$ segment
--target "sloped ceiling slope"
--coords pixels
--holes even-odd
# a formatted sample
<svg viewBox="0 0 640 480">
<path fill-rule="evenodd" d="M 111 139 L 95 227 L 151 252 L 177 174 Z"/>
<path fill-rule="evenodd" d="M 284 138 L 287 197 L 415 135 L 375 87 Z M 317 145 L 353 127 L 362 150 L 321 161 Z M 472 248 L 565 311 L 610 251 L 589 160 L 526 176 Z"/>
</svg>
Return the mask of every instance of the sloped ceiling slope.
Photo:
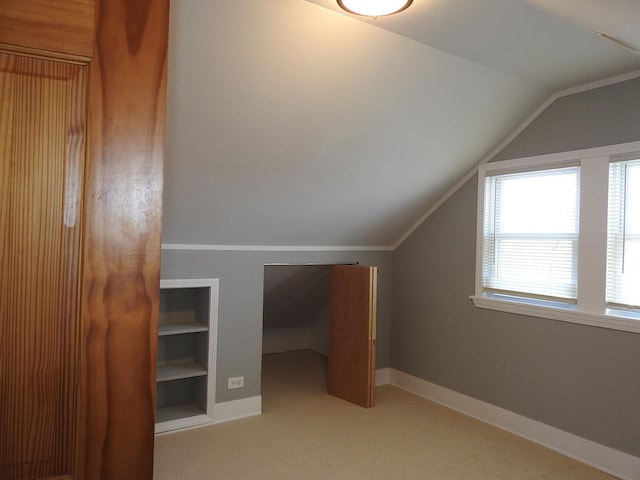
<svg viewBox="0 0 640 480">
<path fill-rule="evenodd" d="M 172 4 L 167 145 L 165 173 L 164 243 L 223 245 L 392 246 L 447 190 L 491 150 L 552 92 L 539 82 L 472 61 L 303 0 L 246 0 L 231 2 L 204 0 L 174 0 Z"/>
<path fill-rule="evenodd" d="M 357 19 L 462 57 L 549 88 L 556 91 L 623 73 L 638 66 L 640 59 L 628 52 L 596 35 L 597 30 L 631 43 L 639 41 L 640 2 L 635 0 L 415 0 L 410 10 L 398 15 L 376 18 L 350 16 Z M 334 0 L 307 0 L 323 7 L 345 15 Z"/>
</svg>

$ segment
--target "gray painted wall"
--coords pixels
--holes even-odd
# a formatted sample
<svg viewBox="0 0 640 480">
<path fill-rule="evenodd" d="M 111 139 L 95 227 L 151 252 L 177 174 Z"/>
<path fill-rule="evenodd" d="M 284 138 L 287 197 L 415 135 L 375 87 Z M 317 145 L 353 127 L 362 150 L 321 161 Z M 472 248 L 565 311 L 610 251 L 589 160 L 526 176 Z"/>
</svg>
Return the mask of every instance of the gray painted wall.
<svg viewBox="0 0 640 480">
<path fill-rule="evenodd" d="M 390 340 L 392 252 L 281 252 L 164 250 L 162 260 L 162 278 L 219 278 L 219 308 L 216 377 L 216 403 L 261 395 L 261 378 L 263 320 L 264 264 L 281 263 L 303 264 L 308 263 L 339 263 L 358 262 L 364 265 L 378 266 L 380 271 L 378 281 L 377 338 L 377 369 L 390 366 Z M 245 388 L 237 390 L 227 390 L 227 377 L 245 376 Z"/>
<path fill-rule="evenodd" d="M 308 325 L 325 310 L 329 302 L 330 276 L 330 267 L 325 265 L 267 265 L 264 270 L 264 284 L 263 325 L 265 329 L 278 329 L 296 327 Z"/>
<path fill-rule="evenodd" d="M 331 267 L 327 265 L 266 265 L 264 271 L 263 334 L 263 354 L 308 349 L 328 357 L 329 327 L 330 278 Z"/>
<path fill-rule="evenodd" d="M 418 377 L 630 454 L 640 457 L 640 335 L 636 334 L 474 308 L 468 297 L 474 293 L 477 177 L 475 175 L 394 252 L 393 294 L 391 345 L 391 366 Z M 630 81 L 558 99 L 495 158 L 505 159 L 640 140 L 640 78 Z"/>
<path fill-rule="evenodd" d="M 493 161 L 567 151 L 636 141 L 640 140 L 640 78 L 559 98 L 555 101 L 506 147 L 494 157 Z"/>
</svg>

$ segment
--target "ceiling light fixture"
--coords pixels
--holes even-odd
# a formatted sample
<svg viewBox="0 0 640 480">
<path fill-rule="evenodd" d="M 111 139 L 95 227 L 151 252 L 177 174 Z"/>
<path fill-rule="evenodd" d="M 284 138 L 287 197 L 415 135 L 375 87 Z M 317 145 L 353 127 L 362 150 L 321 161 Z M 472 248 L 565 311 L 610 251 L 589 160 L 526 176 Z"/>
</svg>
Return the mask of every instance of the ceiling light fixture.
<svg viewBox="0 0 640 480">
<path fill-rule="evenodd" d="M 372 17 L 377 17 L 391 15 L 402 11 L 406 9 L 411 5 L 413 0 L 337 0 L 338 5 L 345 10 L 353 14 Z"/>
</svg>

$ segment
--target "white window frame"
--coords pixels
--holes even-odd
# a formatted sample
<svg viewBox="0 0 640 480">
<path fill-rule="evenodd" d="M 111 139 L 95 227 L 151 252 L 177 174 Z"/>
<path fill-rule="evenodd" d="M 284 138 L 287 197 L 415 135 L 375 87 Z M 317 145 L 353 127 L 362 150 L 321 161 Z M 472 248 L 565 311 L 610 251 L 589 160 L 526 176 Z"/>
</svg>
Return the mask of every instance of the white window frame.
<svg viewBox="0 0 640 480">
<path fill-rule="evenodd" d="M 563 321 L 636 333 L 640 333 L 640 313 L 607 308 L 605 299 L 606 285 L 606 267 L 609 163 L 612 157 L 640 152 L 640 141 L 622 144 L 481 164 L 478 170 L 478 193 L 475 294 L 470 297 L 477 307 L 517 314 Z M 578 295 L 576 304 L 566 304 L 484 292 L 482 281 L 483 230 L 484 212 L 484 189 L 486 176 L 517 171 L 537 170 L 547 168 L 556 168 L 574 162 L 580 165 L 580 207 L 578 249 Z"/>
</svg>

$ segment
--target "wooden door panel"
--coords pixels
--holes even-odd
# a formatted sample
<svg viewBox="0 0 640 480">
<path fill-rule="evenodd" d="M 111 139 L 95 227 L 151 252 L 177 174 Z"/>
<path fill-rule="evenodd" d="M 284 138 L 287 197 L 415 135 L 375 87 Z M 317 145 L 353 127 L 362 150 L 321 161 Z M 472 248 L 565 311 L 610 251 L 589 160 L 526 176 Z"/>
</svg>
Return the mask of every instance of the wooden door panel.
<svg viewBox="0 0 640 480">
<path fill-rule="evenodd" d="M 86 67 L 0 53 L 0 432 L 0 478 L 9 480 L 53 477 L 71 473 L 76 431 L 76 412 L 78 389 L 78 359 L 80 327 L 77 313 L 80 246 L 80 217 L 85 139 L 86 98 L 87 78 Z"/>
<path fill-rule="evenodd" d="M 0 93 L 0 479 L 7 480 L 152 480 L 157 324 L 159 291 L 160 239 L 169 0 L 0 0 L 0 52 L 58 60 L 2 60 Z M 36 70 L 25 76 L 22 64 Z"/>
<path fill-rule="evenodd" d="M 0 43 L 31 50 L 40 50 L 45 51 L 54 56 L 59 54 L 81 56 L 88 59 L 92 56 L 94 37 L 95 0 L 0 0 Z"/>
<path fill-rule="evenodd" d="M 328 379 L 328 389 L 330 394 L 365 407 L 372 407 L 375 402 L 375 363 L 377 267 L 351 266 L 332 266 L 331 274 Z"/>
</svg>

